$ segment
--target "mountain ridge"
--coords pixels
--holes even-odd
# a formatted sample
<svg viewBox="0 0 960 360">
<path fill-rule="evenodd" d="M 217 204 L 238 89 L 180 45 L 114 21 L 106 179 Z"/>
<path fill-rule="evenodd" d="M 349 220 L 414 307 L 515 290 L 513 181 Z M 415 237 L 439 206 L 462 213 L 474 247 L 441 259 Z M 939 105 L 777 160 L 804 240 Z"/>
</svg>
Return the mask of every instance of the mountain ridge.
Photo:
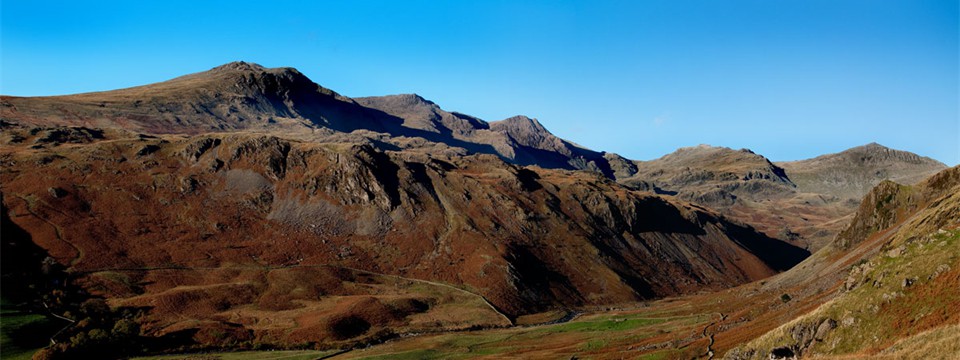
<svg viewBox="0 0 960 360">
<path fill-rule="evenodd" d="M 947 168 L 945 164 L 936 160 L 909 152 L 887 147 L 873 142 L 835 153 L 822 155 L 809 159 L 776 163 L 792 174 L 799 188 L 804 191 L 822 193 L 850 199 L 858 199 L 864 195 L 875 185 L 885 179 L 909 185 L 917 183 L 937 171 Z"/>
<path fill-rule="evenodd" d="M 651 161 L 634 161 L 616 154 L 588 149 L 552 134 L 539 120 L 521 115 L 490 122 L 471 116 L 447 110 L 417 94 L 349 98 L 323 87 L 293 68 L 267 68 L 253 63 L 233 62 L 159 83 L 114 91 L 36 98 L 0 97 L 0 119 L 30 125 L 84 126 L 90 128 L 122 128 L 130 131 L 162 134 L 252 131 L 268 133 L 278 131 L 299 139 L 323 142 L 365 142 L 384 149 L 453 154 L 493 154 L 512 164 L 556 169 L 593 171 L 635 189 L 696 202 L 718 210 L 728 216 L 753 225 L 770 235 L 814 250 L 827 242 L 843 226 L 834 220 L 854 213 L 857 198 L 883 178 L 910 184 L 945 166 L 940 162 L 911 153 L 886 148 L 874 143 L 811 159 L 777 163 L 751 151 L 704 145 L 682 148 Z M 801 213 L 798 217 L 788 216 L 787 211 Z"/>
</svg>

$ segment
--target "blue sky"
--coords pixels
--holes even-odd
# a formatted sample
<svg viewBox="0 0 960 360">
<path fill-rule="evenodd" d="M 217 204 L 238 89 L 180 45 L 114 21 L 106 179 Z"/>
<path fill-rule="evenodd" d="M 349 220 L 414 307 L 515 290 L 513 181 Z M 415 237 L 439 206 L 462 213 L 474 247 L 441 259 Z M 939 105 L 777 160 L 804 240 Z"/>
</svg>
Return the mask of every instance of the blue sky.
<svg viewBox="0 0 960 360">
<path fill-rule="evenodd" d="M 326 1 L 244 3 L 239 1 L 75 1 L 3 0 L 0 6 L 0 93 L 10 95 L 49 95 L 104 90 L 156 82 L 241 59 L 271 67 L 294 66 L 320 84 L 350 97 L 415 92 L 450 110 L 471 114 L 492 121 L 520 114 L 536 117 L 555 134 L 593 149 L 616 152 L 633 159 L 653 159 L 680 147 L 703 143 L 751 149 L 774 160 L 801 159 L 873 142 L 930 156 L 953 166 L 960 161 L 960 59 L 957 1 L 904 0 L 700 1 Z"/>
</svg>

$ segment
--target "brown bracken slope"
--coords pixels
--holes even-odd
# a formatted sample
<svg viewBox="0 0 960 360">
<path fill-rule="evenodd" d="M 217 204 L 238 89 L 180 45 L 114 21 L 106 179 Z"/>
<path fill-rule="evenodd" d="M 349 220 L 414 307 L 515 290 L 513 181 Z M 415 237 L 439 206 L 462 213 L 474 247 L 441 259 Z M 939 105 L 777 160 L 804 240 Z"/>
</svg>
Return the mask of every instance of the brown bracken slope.
<svg viewBox="0 0 960 360">
<path fill-rule="evenodd" d="M 88 292 L 107 298 L 111 305 L 151 309 L 140 320 L 147 334 L 160 335 L 188 331 L 201 344 L 227 344 L 255 340 L 272 344 L 340 344 L 351 339 L 390 336 L 381 332 L 509 325 L 515 317 L 544 310 L 631 301 L 720 289 L 770 276 L 801 261 L 810 253 L 726 219 L 702 207 L 626 188 L 597 173 L 522 167 L 504 161 L 504 154 L 476 154 L 465 141 L 402 125 L 399 118 L 362 105 L 316 85 L 292 69 L 266 69 L 250 64 L 236 63 L 154 85 L 108 92 L 44 98 L 3 97 L 0 184 L 10 222 L 70 272 Z M 530 119 L 514 119 L 489 127 L 524 139 L 520 144 L 530 148 L 560 142 L 523 131 L 523 125 L 543 129 Z"/>
</svg>

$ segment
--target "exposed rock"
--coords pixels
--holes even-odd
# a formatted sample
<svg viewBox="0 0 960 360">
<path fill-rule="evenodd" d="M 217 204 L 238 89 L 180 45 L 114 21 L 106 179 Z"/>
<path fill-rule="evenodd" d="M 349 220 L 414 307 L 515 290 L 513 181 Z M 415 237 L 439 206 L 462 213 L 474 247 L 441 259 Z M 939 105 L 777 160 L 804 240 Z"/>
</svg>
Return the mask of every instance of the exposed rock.
<svg viewBox="0 0 960 360">
<path fill-rule="evenodd" d="M 845 317 L 842 321 L 842 325 L 845 326 L 852 326 L 856 324 L 857 323 L 857 319 L 853 317 Z"/>
<path fill-rule="evenodd" d="M 826 319 L 819 325 L 815 334 L 815 339 L 819 341 L 823 341 L 828 336 L 829 332 L 837 327 L 837 323 L 834 319 Z"/>
<path fill-rule="evenodd" d="M 791 348 L 787 347 L 780 347 L 772 350 L 769 355 L 768 359 L 773 360 L 797 360 L 798 358 L 797 354 Z"/>
<path fill-rule="evenodd" d="M 891 258 L 896 258 L 900 256 L 903 252 L 905 250 L 905 246 L 902 245 L 900 246 L 890 250 L 887 252 L 887 256 Z"/>
<path fill-rule="evenodd" d="M 67 191 L 61 188 L 57 187 L 52 187 L 48 188 L 48 193 L 49 193 L 51 197 L 56 198 L 60 198 L 65 196 L 68 194 Z"/>
<path fill-rule="evenodd" d="M 159 145 L 149 144 L 142 147 L 136 152 L 136 156 L 140 157 L 145 156 L 152 154 L 160 149 Z"/>
<path fill-rule="evenodd" d="M 102 130 L 83 127 L 55 127 L 53 128 L 34 128 L 30 130 L 30 134 L 37 136 L 34 140 L 34 144 L 50 144 L 73 143 L 78 144 L 85 143 L 104 138 L 104 134 Z"/>
<path fill-rule="evenodd" d="M 891 181 L 883 181 L 871 190 L 864 198 L 850 226 L 838 235 L 835 244 L 842 249 L 847 249 L 861 241 L 874 232 L 888 227 L 899 219 L 898 214 L 905 203 L 910 201 L 907 188 Z"/>
<path fill-rule="evenodd" d="M 203 154 L 209 150 L 221 144 L 221 140 L 218 138 L 201 138 L 190 143 L 186 146 L 183 152 L 184 157 L 194 162 L 198 161 Z"/>
</svg>

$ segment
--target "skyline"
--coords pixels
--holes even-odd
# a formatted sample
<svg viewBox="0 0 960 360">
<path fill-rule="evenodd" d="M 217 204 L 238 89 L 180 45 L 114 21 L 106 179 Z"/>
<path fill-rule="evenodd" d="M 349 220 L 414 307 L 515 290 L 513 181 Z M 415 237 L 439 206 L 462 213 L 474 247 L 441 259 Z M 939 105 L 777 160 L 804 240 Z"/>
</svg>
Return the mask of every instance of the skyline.
<svg viewBox="0 0 960 360">
<path fill-rule="evenodd" d="M 783 2 L 733 1 L 705 4 L 689 2 L 599 3 L 575 2 L 510 4 L 506 2 L 442 3 L 298 3 L 270 11 L 227 3 L 48 3 L 4 1 L 1 8 L 0 94 L 21 96 L 62 94 L 107 90 L 147 84 L 241 60 L 272 67 L 293 66 L 319 84 L 350 97 L 416 93 L 445 108 L 493 121 L 521 114 L 539 119 L 553 134 L 592 149 L 617 153 L 632 159 L 651 160 L 684 146 L 702 144 L 750 149 L 775 161 L 800 160 L 873 142 L 930 157 L 952 166 L 960 163 L 960 108 L 957 1 L 905 1 Z"/>
</svg>

